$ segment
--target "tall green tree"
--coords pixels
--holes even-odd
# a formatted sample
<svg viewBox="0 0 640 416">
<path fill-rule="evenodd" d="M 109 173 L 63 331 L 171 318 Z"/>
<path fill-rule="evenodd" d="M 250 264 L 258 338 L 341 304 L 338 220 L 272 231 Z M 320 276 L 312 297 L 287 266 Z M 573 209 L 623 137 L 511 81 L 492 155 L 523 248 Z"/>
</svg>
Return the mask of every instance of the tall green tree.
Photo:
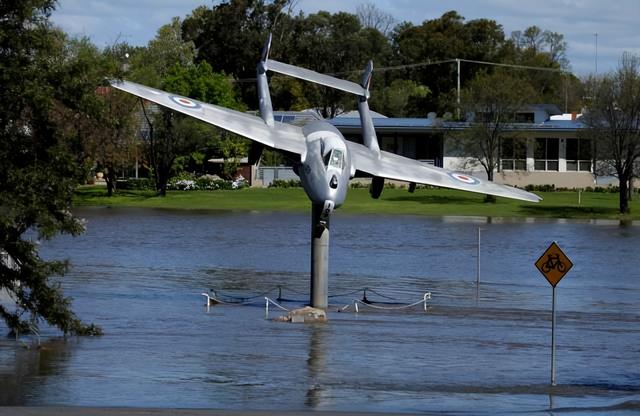
<svg viewBox="0 0 640 416">
<path fill-rule="evenodd" d="M 247 103 L 258 103 L 254 82 L 245 80 L 255 78 L 256 66 L 261 48 L 271 31 L 274 36 L 274 42 L 282 47 L 290 44 L 293 34 L 290 26 L 291 20 L 289 14 L 294 0 L 229 0 L 220 2 L 211 8 L 202 6 L 194 10 L 184 21 L 182 25 L 183 40 L 194 42 L 197 53 L 196 61 L 205 61 L 212 65 L 214 72 L 222 72 L 235 78 L 238 82 L 237 86 L 243 101 Z M 286 51 L 282 50 L 276 55 L 281 59 L 286 56 Z"/>
<path fill-rule="evenodd" d="M 48 18 L 55 5 L 53 0 L 4 1 L 0 5 L 0 253 L 0 288 L 9 293 L 16 305 L 0 305 L 0 316 L 14 332 L 37 331 L 38 324 L 43 320 L 67 333 L 100 333 L 94 325 L 87 326 L 72 312 L 70 299 L 65 297 L 59 285 L 51 277 L 64 274 L 69 264 L 63 261 L 45 261 L 39 256 L 37 243 L 32 238 L 49 239 L 60 233 L 79 235 L 84 229 L 82 222 L 70 212 L 74 189 L 83 174 L 70 148 L 80 133 L 68 122 L 68 114 L 75 114 L 81 119 L 84 115 L 81 105 L 85 96 L 95 90 L 95 83 L 90 90 L 68 90 L 64 83 L 78 58 L 65 53 L 66 38 L 63 34 L 51 28 Z"/>
<path fill-rule="evenodd" d="M 221 71 L 233 77 L 243 101 L 252 107 L 258 106 L 255 85 L 255 70 L 260 52 L 269 33 L 273 33 L 273 42 L 270 57 L 279 60 L 323 73 L 337 74 L 341 77 L 358 80 L 368 60 L 373 59 L 377 66 L 386 66 L 392 54 L 389 40 L 376 28 L 373 20 L 368 18 L 369 26 L 364 26 L 356 15 L 343 12 L 333 14 L 323 11 L 306 16 L 302 13 L 292 16 L 291 7 L 296 1 L 284 0 L 269 1 L 257 0 L 244 1 L 233 0 L 223 2 L 211 8 L 199 7 L 183 22 L 183 37 L 194 42 L 197 52 L 197 61 L 206 61 L 213 66 L 214 71 Z M 330 118 L 355 106 L 355 99 L 335 90 L 300 81 L 280 80 L 281 76 L 275 75 L 271 84 L 273 106 L 277 109 L 315 108 L 325 117 Z M 376 74 L 375 84 L 382 79 Z"/>
<path fill-rule="evenodd" d="M 566 56 L 567 44 L 562 34 L 541 29 L 537 26 L 530 26 L 524 30 L 512 32 L 511 37 L 505 48 L 505 54 L 504 62 L 533 67 L 541 68 L 541 70 L 523 70 L 518 76 L 527 81 L 536 91 L 542 102 L 555 104 L 560 108 L 564 108 L 576 110 L 580 108 L 580 96 L 576 94 L 577 78 L 568 75 L 569 63 Z"/>
<path fill-rule="evenodd" d="M 619 66 L 616 71 L 597 78 L 593 77 L 589 81 L 588 89 L 592 98 L 587 102 L 587 112 L 583 117 L 587 126 L 583 134 L 592 140 L 595 145 L 595 156 L 598 163 L 598 169 L 612 173 L 618 178 L 620 187 L 619 198 L 619 210 L 622 215 L 630 212 L 629 202 L 634 170 L 640 160 L 640 56 L 628 53 L 622 56 Z"/>
<path fill-rule="evenodd" d="M 445 112 L 454 110 L 449 103 L 439 99 L 455 90 L 457 82 L 457 68 L 454 62 L 443 63 L 426 66 L 411 67 L 411 64 L 430 62 L 447 61 L 455 58 L 494 62 L 503 60 L 503 48 L 506 42 L 502 26 L 490 19 L 481 19 L 466 21 L 464 17 L 455 11 L 450 11 L 435 19 L 426 20 L 420 25 L 414 25 L 406 22 L 397 26 L 392 36 L 393 47 L 398 64 L 408 65 L 408 69 L 401 75 L 429 88 L 433 93 L 424 100 L 418 101 L 409 114 L 422 116 L 431 111 Z M 475 76 L 483 67 L 476 64 L 465 63 L 461 68 L 460 78 L 463 86 Z"/>
<path fill-rule="evenodd" d="M 343 12 L 332 14 L 328 12 L 322 11 L 306 17 L 302 15 L 296 17 L 296 30 L 293 42 L 294 46 L 290 61 L 294 64 L 312 69 L 318 72 L 332 74 L 358 82 L 367 63 L 371 59 L 384 62 L 382 56 L 390 53 L 387 40 L 380 32 L 373 28 L 364 28 L 356 15 Z M 356 103 L 355 97 L 343 93 L 337 90 L 320 86 L 310 83 L 303 83 L 302 88 L 302 94 L 321 115 L 326 118 L 332 118 L 344 111 L 354 108 Z"/>
<path fill-rule="evenodd" d="M 420 85 L 414 81 L 409 80 L 395 79 L 390 85 L 382 88 L 377 88 L 370 100 L 370 106 L 378 112 L 390 117 L 406 117 L 408 113 L 411 101 L 424 99 L 431 93 L 426 86 Z"/>
<path fill-rule="evenodd" d="M 65 78 L 60 83 L 67 96 L 79 95 L 76 100 L 81 112 L 67 111 L 67 124 L 76 135 L 74 152 L 79 163 L 87 168 L 93 177 L 96 171 L 104 172 L 108 195 L 111 196 L 115 190 L 117 174 L 130 165 L 132 157 L 135 153 L 136 137 L 136 123 L 134 110 L 136 99 L 117 94 L 113 94 L 111 88 L 101 85 L 105 77 L 117 76 L 123 69 L 124 62 L 120 60 L 119 52 L 129 50 L 126 44 L 118 44 L 101 51 L 86 38 L 68 40 L 65 50 L 66 64 Z"/>
<path fill-rule="evenodd" d="M 139 126 L 135 111 L 139 109 L 137 101 L 132 97 L 117 93 L 109 88 L 101 88 L 97 90 L 98 102 L 96 110 L 92 116 L 92 125 L 96 128 L 93 132 L 85 141 L 85 148 L 95 167 L 95 171 L 103 171 L 109 198 L 115 192 L 118 174 L 130 166 L 133 158 L 137 151 L 138 142 L 136 130 Z"/>
</svg>

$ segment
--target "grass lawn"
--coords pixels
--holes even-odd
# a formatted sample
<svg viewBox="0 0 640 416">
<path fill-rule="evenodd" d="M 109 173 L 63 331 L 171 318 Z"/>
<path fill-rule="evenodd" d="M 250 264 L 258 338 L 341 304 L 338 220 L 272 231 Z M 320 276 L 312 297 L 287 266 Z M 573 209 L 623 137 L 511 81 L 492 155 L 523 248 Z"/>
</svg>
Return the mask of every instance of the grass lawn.
<svg viewBox="0 0 640 416">
<path fill-rule="evenodd" d="M 419 215 L 444 216 L 531 217 L 597 219 L 620 219 L 618 212 L 618 193 L 604 193 L 582 192 L 580 205 L 577 192 L 536 192 L 544 200 L 537 204 L 501 198 L 494 204 L 483 203 L 484 195 L 446 189 L 418 189 L 412 195 L 405 189 L 390 189 L 386 188 L 378 201 L 370 197 L 367 189 L 350 189 L 346 200 L 340 211 L 351 213 Z M 117 206 L 174 209 L 260 211 L 308 211 L 310 203 L 302 188 L 255 188 L 231 191 L 169 191 L 166 197 L 158 197 L 153 191 L 120 191 L 110 198 L 106 196 L 106 188 L 98 186 L 87 186 L 78 188 L 74 202 L 75 206 Z M 630 204 L 632 213 L 628 219 L 640 220 L 640 202 L 637 196 Z"/>
</svg>

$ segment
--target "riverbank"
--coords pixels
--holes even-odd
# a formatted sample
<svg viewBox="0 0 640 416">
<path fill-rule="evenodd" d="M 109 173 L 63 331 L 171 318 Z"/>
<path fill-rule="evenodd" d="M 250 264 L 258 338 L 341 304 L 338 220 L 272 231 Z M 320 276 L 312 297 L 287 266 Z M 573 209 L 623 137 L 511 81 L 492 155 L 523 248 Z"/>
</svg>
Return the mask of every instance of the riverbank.
<svg viewBox="0 0 640 416">
<path fill-rule="evenodd" d="M 585 219 L 622 219 L 618 213 L 618 193 L 581 192 L 535 192 L 544 199 L 538 204 L 500 198 L 493 204 L 484 202 L 484 195 L 446 189 L 418 189 L 412 194 L 405 189 L 385 189 L 379 200 L 373 200 L 366 189 L 351 189 L 340 211 L 348 213 L 447 216 L 522 217 Z M 155 208 L 163 209 L 302 212 L 309 210 L 309 202 L 302 188 L 255 188 L 227 191 L 169 191 L 166 197 L 160 197 L 151 191 L 120 191 L 112 197 L 107 197 L 105 187 L 86 186 L 78 189 L 74 201 L 75 206 L 101 206 Z M 630 201 L 631 213 L 626 220 L 640 220 L 640 200 Z"/>
</svg>

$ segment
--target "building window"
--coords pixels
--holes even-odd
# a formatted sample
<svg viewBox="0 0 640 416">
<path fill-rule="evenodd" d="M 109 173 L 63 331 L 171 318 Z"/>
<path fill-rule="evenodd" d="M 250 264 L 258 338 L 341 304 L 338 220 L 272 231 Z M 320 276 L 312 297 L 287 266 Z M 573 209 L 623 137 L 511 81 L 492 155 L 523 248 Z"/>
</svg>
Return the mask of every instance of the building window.
<svg viewBox="0 0 640 416">
<path fill-rule="evenodd" d="M 527 150 L 526 139 L 522 138 L 503 138 L 501 141 L 500 153 L 501 159 L 501 166 L 502 170 L 526 170 L 526 162 Z"/>
<path fill-rule="evenodd" d="M 591 143 L 591 139 L 581 139 L 574 138 L 566 140 L 566 157 L 567 171 L 591 171 L 592 158 Z"/>
<path fill-rule="evenodd" d="M 559 138 L 536 138 L 536 143 L 534 153 L 534 168 L 538 171 L 559 171 Z"/>
<path fill-rule="evenodd" d="M 415 158 L 424 163 L 442 167 L 443 143 L 443 134 L 438 133 L 421 136 L 416 136 L 416 153 Z"/>
<path fill-rule="evenodd" d="M 387 151 L 393 153 L 397 153 L 397 141 L 396 137 L 392 136 L 383 136 L 379 138 L 379 145 L 381 150 Z"/>
</svg>

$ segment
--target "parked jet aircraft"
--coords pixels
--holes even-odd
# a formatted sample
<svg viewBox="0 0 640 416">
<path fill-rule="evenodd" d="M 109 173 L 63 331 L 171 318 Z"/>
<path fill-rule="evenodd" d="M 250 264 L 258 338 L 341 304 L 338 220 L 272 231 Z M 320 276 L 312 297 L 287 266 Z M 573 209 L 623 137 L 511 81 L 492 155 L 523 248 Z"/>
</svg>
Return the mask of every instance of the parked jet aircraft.
<svg viewBox="0 0 640 416">
<path fill-rule="evenodd" d="M 358 173 L 372 177 L 371 193 L 374 198 L 379 197 L 386 179 L 410 182 L 410 190 L 418 183 L 534 202 L 538 202 L 541 198 L 534 194 L 467 175 L 424 164 L 416 160 L 380 150 L 368 104 L 369 90 L 373 69 L 372 61 L 367 65 L 360 84 L 322 74 L 306 69 L 279 62 L 268 58 L 271 41 L 269 37 L 257 67 L 257 82 L 261 117 L 251 115 L 151 88 L 133 82 L 116 80 L 110 83 L 114 87 L 248 138 L 263 145 L 298 155 L 299 161 L 296 167 L 304 189 L 312 202 L 323 207 L 322 213 L 325 218 L 345 201 L 350 179 Z M 267 78 L 267 71 L 276 72 L 355 94 L 358 99 L 358 108 L 362 126 L 363 144 L 347 141 L 334 126 L 325 121 L 316 121 L 302 127 L 281 123 L 274 120 Z"/>
</svg>

